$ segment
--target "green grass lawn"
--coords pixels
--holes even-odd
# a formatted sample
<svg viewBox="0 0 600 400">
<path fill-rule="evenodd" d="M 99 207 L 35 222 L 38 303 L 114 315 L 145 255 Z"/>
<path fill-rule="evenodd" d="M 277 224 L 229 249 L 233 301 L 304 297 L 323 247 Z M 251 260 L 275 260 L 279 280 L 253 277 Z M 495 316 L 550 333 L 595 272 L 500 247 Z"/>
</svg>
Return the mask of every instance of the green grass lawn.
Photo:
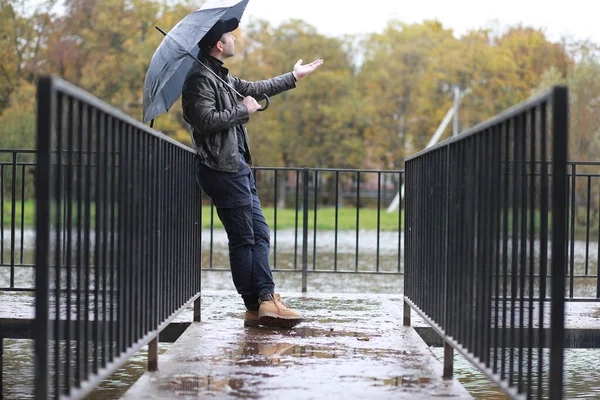
<svg viewBox="0 0 600 400">
<path fill-rule="evenodd" d="M 35 203 L 33 200 L 29 200 L 24 203 L 24 212 L 23 216 L 24 222 L 24 226 L 27 228 L 32 228 L 35 223 Z M 4 226 L 4 229 L 9 229 L 11 225 L 12 216 L 13 210 L 12 210 L 10 198 L 8 199 L 4 199 L 3 210 L 3 217 L 2 222 Z M 16 206 L 14 211 L 15 217 L 15 224 L 20 230 L 21 220 L 21 215 L 23 207 L 20 200 L 17 200 Z"/>
<path fill-rule="evenodd" d="M 357 226 L 357 210 L 350 207 L 338 208 L 338 230 L 355 230 Z M 335 207 L 324 207 L 317 210 L 317 230 L 335 230 Z M 377 209 L 361 208 L 359 212 L 359 228 L 363 230 L 377 230 L 378 221 Z M 277 229 L 294 229 L 296 225 L 296 209 L 277 209 Z M 379 214 L 380 222 L 380 230 L 385 231 L 396 231 L 398 227 L 398 212 L 388 213 L 383 208 Z M 24 228 L 34 228 L 35 203 L 32 199 L 24 202 Z M 12 211 L 10 202 L 5 199 L 3 207 L 3 219 L 4 229 L 10 229 Z M 264 207 L 263 210 L 270 227 L 275 228 L 274 207 Z M 210 228 L 211 206 L 203 206 L 203 228 Z M 586 226 L 583 222 L 575 225 L 576 239 L 585 240 Z M 15 208 L 16 226 L 19 230 L 21 223 L 21 214 L 22 204 L 18 200 Z M 591 225 L 591 238 L 598 237 L 598 223 Z M 222 228 L 222 225 L 214 208 L 214 228 Z M 314 210 L 309 210 L 309 229 L 313 229 L 314 223 Z M 96 211 L 96 205 L 92 203 L 90 211 L 93 227 Z M 303 215 L 303 210 L 298 210 L 298 226 L 302 227 Z M 535 218 L 536 232 L 540 225 L 540 214 L 536 211 Z M 509 231 L 512 231 L 512 212 L 509 212 Z M 73 209 L 73 221 L 76 221 L 76 209 Z M 585 209 L 581 209 L 579 215 L 585 215 Z M 404 223 L 404 215 L 402 215 L 402 228 Z"/>
<path fill-rule="evenodd" d="M 21 215 L 23 212 L 23 224 L 25 228 L 33 228 L 35 224 L 35 200 L 27 200 L 22 204 L 20 200 L 17 200 L 14 211 L 15 217 L 15 226 L 20 229 L 21 223 Z M 11 208 L 11 202 L 5 200 L 3 208 L 3 223 L 5 229 L 10 229 L 13 210 Z M 92 224 L 93 225 L 95 218 L 95 210 L 96 208 L 94 202 L 90 206 L 90 213 Z M 75 204 L 72 210 L 74 224 L 77 220 L 76 217 L 78 210 Z M 85 216 L 85 207 L 82 203 L 81 208 L 81 214 Z M 64 209 L 60 212 L 65 213 Z"/>
<path fill-rule="evenodd" d="M 353 208 L 338 208 L 338 230 L 352 230 L 356 229 L 357 210 Z M 321 230 L 335 230 L 335 207 L 317 209 L 317 228 Z M 277 209 L 277 229 L 294 229 L 296 222 L 296 209 Z M 359 228 L 366 230 L 377 230 L 377 210 L 364 208 L 359 210 Z M 381 210 L 380 217 L 380 229 L 386 231 L 394 231 L 398 229 L 398 212 L 388 214 L 385 210 Z M 35 203 L 32 199 L 24 202 L 24 227 L 33 228 L 35 221 Z M 10 202 L 5 201 L 3 219 L 5 229 L 10 228 L 12 210 Z M 203 228 L 210 228 L 211 206 L 203 206 Z M 270 227 L 274 228 L 274 207 L 264 207 L 263 210 Z M 15 206 L 16 226 L 20 228 L 22 204 L 19 200 Z M 214 208 L 214 228 L 222 228 L 222 225 Z M 309 228 L 312 229 L 314 225 L 314 210 L 309 210 Z M 302 227 L 303 215 L 302 210 L 298 210 L 298 226 Z M 94 222 L 96 206 L 92 203 L 90 211 L 91 217 Z M 72 216 L 75 222 L 76 211 L 74 208 Z"/>
<path fill-rule="evenodd" d="M 356 209 L 350 208 L 338 208 L 338 230 L 355 230 L 357 226 L 357 214 Z M 322 230 L 335 230 L 335 207 L 325 207 L 317 209 L 317 229 Z M 277 209 L 277 229 L 294 229 L 296 225 L 296 209 Z M 377 230 L 377 210 L 364 208 L 359 210 L 359 228 L 363 230 Z M 380 229 L 383 231 L 398 231 L 398 212 L 388 213 L 382 209 L 379 216 L 380 222 Z M 264 207 L 263 211 L 271 229 L 275 226 L 274 207 Z M 207 206 L 203 208 L 203 226 L 206 228 L 210 227 L 210 207 Z M 314 210 L 309 210 L 308 226 L 312 230 L 314 226 Z M 298 226 L 301 227 L 303 220 L 303 210 L 298 210 Z M 222 227 L 215 209 L 214 214 L 215 227 Z"/>
</svg>

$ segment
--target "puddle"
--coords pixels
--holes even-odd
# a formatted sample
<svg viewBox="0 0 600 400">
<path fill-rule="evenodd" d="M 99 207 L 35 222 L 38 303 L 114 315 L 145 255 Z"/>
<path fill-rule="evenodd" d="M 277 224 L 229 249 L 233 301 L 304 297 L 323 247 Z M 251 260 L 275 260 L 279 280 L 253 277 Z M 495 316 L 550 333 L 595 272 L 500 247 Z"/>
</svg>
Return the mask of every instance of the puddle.
<svg viewBox="0 0 600 400">
<path fill-rule="evenodd" d="M 295 336 L 303 338 L 318 337 L 348 337 L 365 338 L 365 333 L 363 330 L 362 332 L 348 331 L 332 328 L 327 329 L 323 329 L 307 327 L 298 327 L 286 333 L 290 336 Z M 369 337 L 377 336 L 381 336 L 376 334 L 370 334 Z"/>
<path fill-rule="evenodd" d="M 161 382 L 159 389 L 169 393 L 173 393 L 178 396 L 186 397 L 190 396 L 195 397 L 205 397 L 202 395 L 221 393 L 226 393 L 236 397 L 245 398 L 258 398 L 259 396 L 251 390 L 252 386 L 244 379 L 237 377 L 204 376 L 190 375 L 179 375 L 171 378 L 168 382 Z"/>
<path fill-rule="evenodd" d="M 432 379 L 427 377 L 413 378 L 409 377 L 395 376 L 397 377 L 386 378 L 372 377 L 371 380 L 374 381 L 376 386 L 391 386 L 402 387 L 400 386 L 411 387 L 421 385 L 427 385 L 432 382 Z M 364 379 L 364 377 L 346 376 L 342 378 L 357 379 Z"/>
</svg>

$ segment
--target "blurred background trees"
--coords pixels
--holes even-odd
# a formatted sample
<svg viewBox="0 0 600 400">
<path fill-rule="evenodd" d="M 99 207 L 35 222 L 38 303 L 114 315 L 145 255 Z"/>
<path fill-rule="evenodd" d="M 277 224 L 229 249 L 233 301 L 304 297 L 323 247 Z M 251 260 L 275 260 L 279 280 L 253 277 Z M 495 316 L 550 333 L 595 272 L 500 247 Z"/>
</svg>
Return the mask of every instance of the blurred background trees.
<svg viewBox="0 0 600 400">
<path fill-rule="evenodd" d="M 226 62 L 232 73 L 248 80 L 262 79 L 290 71 L 298 58 L 308 62 L 321 57 L 327 61 L 318 74 L 299 82 L 299 88 L 275 98 L 269 111 L 255 116 L 248 127 L 256 165 L 352 168 L 402 168 L 404 157 L 423 149 L 453 103 L 453 90 L 456 85 L 467 93 L 462 101 L 460 119 L 462 129 L 475 125 L 511 106 L 556 83 L 569 83 L 571 100 L 571 158 L 575 160 L 594 160 L 600 149 L 600 60 L 596 43 L 567 41 L 553 42 L 538 28 L 518 25 L 499 31 L 493 27 L 472 31 L 460 37 L 437 20 L 413 24 L 391 21 L 383 32 L 357 37 L 327 37 L 303 21 L 291 19 L 276 27 L 262 20 L 236 33 L 237 56 Z M 184 16 L 198 7 L 198 2 L 184 1 L 166 3 L 154 0 L 68 0 L 57 10 L 56 1 L 0 0 L 0 132 L 3 148 L 33 148 L 35 131 L 35 83 L 38 76 L 51 73 L 71 82 L 140 120 L 144 77 L 151 58 L 163 37 L 153 26 L 169 30 Z M 183 143 L 190 144 L 189 131 L 182 117 L 180 101 L 169 112 L 156 120 L 155 128 Z"/>
</svg>

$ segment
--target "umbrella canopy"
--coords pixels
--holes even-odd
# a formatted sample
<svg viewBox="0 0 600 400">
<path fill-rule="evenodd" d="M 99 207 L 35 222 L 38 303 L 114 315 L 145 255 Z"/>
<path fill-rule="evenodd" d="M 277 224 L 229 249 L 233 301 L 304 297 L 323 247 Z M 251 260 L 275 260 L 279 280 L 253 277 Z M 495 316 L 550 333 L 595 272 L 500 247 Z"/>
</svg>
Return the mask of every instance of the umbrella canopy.
<svg viewBox="0 0 600 400">
<path fill-rule="evenodd" d="M 145 123 L 168 111 L 182 93 L 182 87 L 187 73 L 195 61 L 189 54 L 197 54 L 199 50 L 198 43 L 218 20 L 228 20 L 234 18 L 240 21 L 249 0 L 208 0 L 200 9 L 186 16 L 166 35 L 154 54 L 147 72 L 144 84 L 143 107 L 143 122 Z"/>
</svg>

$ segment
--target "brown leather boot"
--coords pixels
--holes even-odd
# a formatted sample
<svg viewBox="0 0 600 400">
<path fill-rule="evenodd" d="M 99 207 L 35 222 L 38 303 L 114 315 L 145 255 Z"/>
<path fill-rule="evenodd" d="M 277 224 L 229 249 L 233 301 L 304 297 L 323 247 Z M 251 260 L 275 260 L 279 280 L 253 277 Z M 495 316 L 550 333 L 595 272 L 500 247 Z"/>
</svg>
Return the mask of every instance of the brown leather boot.
<svg viewBox="0 0 600 400">
<path fill-rule="evenodd" d="M 258 314 L 259 324 L 264 326 L 290 328 L 295 326 L 304 320 L 303 316 L 297 311 L 289 309 L 281 300 L 279 294 L 272 295 L 266 295 L 259 299 L 259 303 L 260 305 Z"/>
<path fill-rule="evenodd" d="M 259 320 L 258 311 L 246 311 L 244 317 L 244 326 L 247 327 L 255 327 L 259 326 Z"/>
</svg>

